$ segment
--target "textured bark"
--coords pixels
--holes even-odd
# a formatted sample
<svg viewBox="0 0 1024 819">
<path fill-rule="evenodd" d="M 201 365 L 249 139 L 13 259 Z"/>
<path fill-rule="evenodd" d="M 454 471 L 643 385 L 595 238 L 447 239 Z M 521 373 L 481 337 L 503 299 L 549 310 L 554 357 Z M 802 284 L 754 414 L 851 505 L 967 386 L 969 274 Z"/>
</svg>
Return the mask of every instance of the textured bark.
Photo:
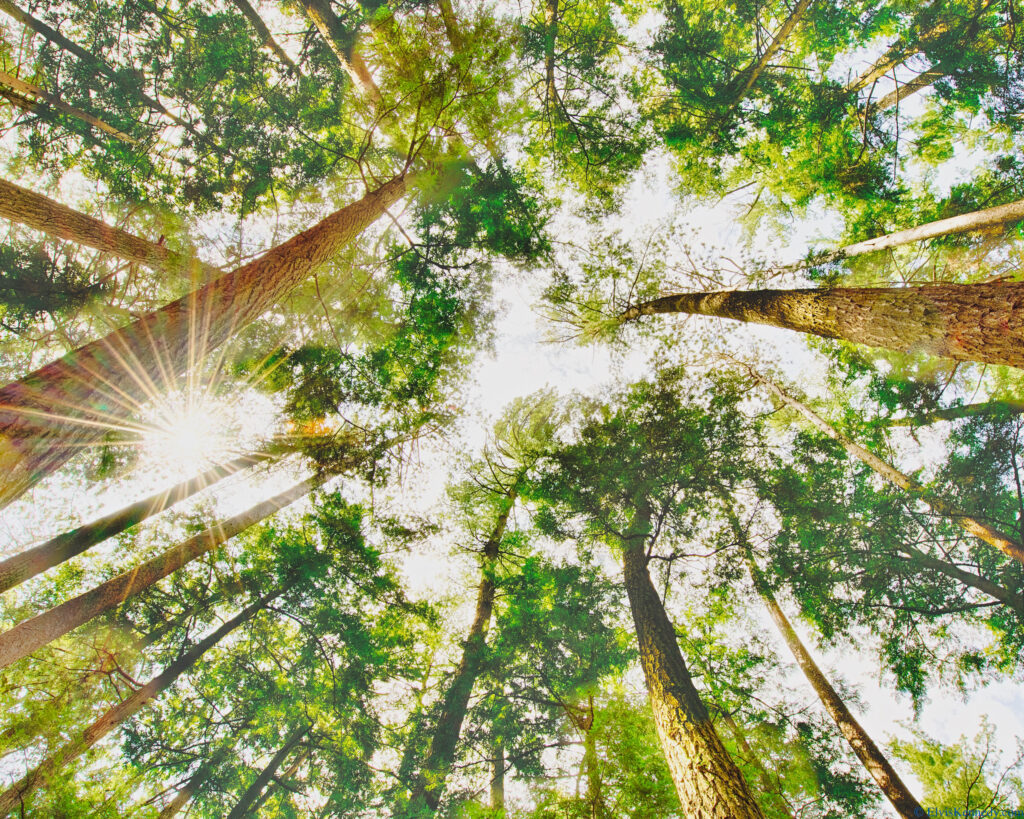
<svg viewBox="0 0 1024 819">
<path fill-rule="evenodd" d="M 76 56 L 96 71 L 110 78 L 122 88 L 125 88 L 121 75 L 102 59 L 76 44 L 46 24 L 30 15 L 7 0 L 0 0 L 0 10 L 17 20 L 23 25 L 39 34 L 62 49 Z M 126 89 L 131 94 L 138 97 L 148 108 L 167 117 L 176 124 L 187 130 L 205 143 L 209 144 L 206 138 L 194 130 L 190 124 L 172 113 L 160 102 L 141 91 L 136 89 Z"/>
<path fill-rule="evenodd" d="M 244 15 L 259 37 L 262 45 L 270 50 L 285 66 L 294 71 L 298 70 L 296 65 L 282 48 L 274 39 L 266 25 L 255 8 L 246 0 L 231 0 L 232 4 Z"/>
<path fill-rule="evenodd" d="M 641 511 L 633 534 L 624 540 L 624 580 L 637 636 L 640 656 L 659 738 L 685 814 L 690 819 L 763 819 L 763 814 L 739 770 L 726 751 L 695 688 L 679 648 L 674 629 L 650 578 L 644 546 L 651 513 Z"/>
<path fill-rule="evenodd" d="M 491 810 L 499 817 L 504 816 L 505 806 L 505 758 L 503 741 L 498 740 L 494 745 L 494 756 L 491 766 L 492 770 L 489 791 Z"/>
<path fill-rule="evenodd" d="M 48 92 L 43 89 L 4 72 L 0 72 L 0 83 L 11 89 L 24 98 L 33 100 L 80 120 L 101 131 L 129 144 L 138 145 L 138 141 L 130 135 L 123 132 L 88 112 L 73 106 L 65 102 L 59 97 Z"/>
<path fill-rule="evenodd" d="M 274 793 L 276 788 L 282 787 L 285 781 L 293 776 L 302 764 L 309 756 L 311 750 L 307 747 L 300 750 L 290 765 L 282 774 L 273 776 L 271 783 L 263 791 L 257 800 L 253 803 L 250 813 L 255 816 L 261 816 L 259 812 L 261 807 Z"/>
<path fill-rule="evenodd" d="M 797 662 L 827 711 L 851 746 L 862 763 L 901 817 L 913 819 L 925 816 L 926 812 L 906 787 L 888 761 L 852 714 L 805 648 L 752 561 L 748 561 L 754 583 L 770 614 Z"/>
<path fill-rule="evenodd" d="M 152 268 L 184 273 L 199 271 L 211 277 L 220 276 L 220 271 L 191 257 L 176 253 L 163 246 L 138 237 L 69 208 L 42 195 L 23 188 L 0 178 L 0 217 L 15 223 L 23 224 L 56 239 L 66 240 Z"/>
<path fill-rule="evenodd" d="M 950 518 L 970 534 L 993 546 L 1011 558 L 1024 564 L 1024 547 L 1012 537 L 969 515 L 942 498 L 933 496 L 914 480 L 843 435 L 809 407 L 791 396 L 773 382 L 751 368 L 746 367 L 751 376 L 764 385 L 784 403 L 803 415 L 816 429 L 839 443 L 851 455 L 867 465 L 888 481 L 922 501 L 936 513 Z"/>
<path fill-rule="evenodd" d="M 1024 413 L 1024 402 L 1014 401 L 989 401 L 940 409 L 920 415 L 894 419 L 889 419 L 884 423 L 888 426 L 922 426 L 941 421 L 954 420 L 982 415 L 997 414 L 1011 415 Z"/>
<path fill-rule="evenodd" d="M 499 553 L 499 548 L 516 495 L 514 488 L 508 495 L 482 552 L 481 578 L 474 617 L 465 642 L 459 665 L 451 679 L 442 699 L 440 714 L 431 738 L 428 752 L 420 771 L 414 780 L 408 805 L 395 811 L 394 815 L 410 819 L 434 815 L 445 788 L 445 782 L 455 757 L 456 748 L 474 684 L 482 669 L 487 653 L 486 640 L 495 601 L 495 587 L 493 572 Z"/>
<path fill-rule="evenodd" d="M 546 0 L 544 20 L 545 24 L 545 86 L 548 105 L 559 105 L 559 100 L 555 79 L 555 56 L 559 19 L 559 0 Z"/>
<path fill-rule="evenodd" d="M 464 47 L 464 41 L 451 0 L 438 0 L 438 7 L 446 33 L 449 42 L 452 47 L 454 52 L 460 52 Z"/>
<path fill-rule="evenodd" d="M 620 318 L 625 321 L 656 313 L 699 314 L 762 324 L 904 352 L 923 353 L 959 360 L 1024 367 L 1024 282 L 995 282 L 972 284 L 944 284 L 902 288 L 849 288 L 707 292 L 672 295 L 645 302 L 626 310 Z"/>
<path fill-rule="evenodd" d="M 37 546 L 27 549 L 0 562 L 0 592 L 6 591 L 33 577 L 82 553 L 93 546 L 110 538 L 225 478 L 270 456 L 248 455 L 215 467 L 195 477 L 129 506 L 65 533 Z"/>
<path fill-rule="evenodd" d="M 361 94 L 376 102 L 381 102 L 381 93 L 368 69 L 362 59 L 354 49 L 350 34 L 344 30 L 342 23 L 331 7 L 330 0 L 300 0 L 302 6 L 345 72 Z"/>
<path fill-rule="evenodd" d="M 286 590 L 279 588 L 256 601 L 184 653 L 162 672 L 140 687 L 124 700 L 109 710 L 89 726 L 81 736 L 67 743 L 22 779 L 0 795 L 0 815 L 5 816 L 23 802 L 32 792 L 46 784 L 53 775 L 90 748 L 169 687 L 210 649 L 236 628 L 254 616 Z"/>
<path fill-rule="evenodd" d="M 177 791 L 172 799 L 166 804 L 158 815 L 157 819 L 171 819 L 178 814 L 181 810 L 192 798 L 209 777 L 215 766 L 214 761 L 209 761 L 202 764 L 182 787 Z"/>
<path fill-rule="evenodd" d="M 278 769 L 290 753 L 309 731 L 309 725 L 304 725 L 291 734 L 252 783 L 246 790 L 228 815 L 226 819 L 237 819 L 249 815 L 249 811 L 261 793 L 275 775 Z"/>
<path fill-rule="evenodd" d="M 308 494 L 326 480 L 328 476 L 319 476 L 305 480 L 285 492 L 242 513 L 219 523 L 175 546 L 135 568 L 117 576 L 84 593 L 17 625 L 0 635 L 0 668 L 4 668 L 103 613 L 114 609 L 130 597 L 146 589 L 191 561 L 210 552 L 234 536 Z"/>
<path fill-rule="evenodd" d="M 180 374 L 280 300 L 380 216 L 406 192 L 406 178 L 403 174 L 249 263 L 117 331 L 80 348 L 0 390 L 0 507 L 10 502 L 43 477 L 57 469 L 84 446 L 96 441 L 110 425 L 133 415 L 142 404 Z"/>
<path fill-rule="evenodd" d="M 759 59 L 742 73 L 743 83 L 735 96 L 734 105 L 742 101 L 760 77 L 800 22 L 815 0 L 800 0 L 773 38 Z"/>
<path fill-rule="evenodd" d="M 949 69 L 942 63 L 938 63 L 905 83 L 898 84 L 896 88 L 877 101 L 870 103 L 866 110 L 871 115 L 895 106 L 913 94 L 929 86 L 946 75 Z"/>
</svg>

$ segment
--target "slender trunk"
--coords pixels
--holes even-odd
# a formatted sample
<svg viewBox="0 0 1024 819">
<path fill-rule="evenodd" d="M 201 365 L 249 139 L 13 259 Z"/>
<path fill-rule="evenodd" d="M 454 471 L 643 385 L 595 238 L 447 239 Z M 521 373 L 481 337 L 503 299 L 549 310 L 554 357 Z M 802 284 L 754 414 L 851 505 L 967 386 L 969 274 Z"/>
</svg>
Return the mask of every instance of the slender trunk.
<svg viewBox="0 0 1024 819">
<path fill-rule="evenodd" d="M 84 552 L 93 546 L 114 536 L 227 477 L 270 457 L 266 455 L 255 454 L 240 457 L 225 464 L 216 466 L 200 475 L 117 511 L 0 561 L 0 594 L 31 578 Z"/>
<path fill-rule="evenodd" d="M 0 390 L 0 506 L 6 505 L 43 477 L 57 469 L 84 446 L 98 439 L 110 425 L 130 416 L 167 381 L 171 381 L 281 299 L 378 218 L 406 192 L 408 178 L 403 174 L 249 263 L 117 331 L 80 348 Z"/>
<path fill-rule="evenodd" d="M 589 811 L 590 819 L 605 819 L 607 812 L 603 801 L 601 774 L 596 745 L 596 738 L 592 729 L 593 714 L 591 711 L 590 726 L 583 731 L 584 743 L 584 751 L 583 766 L 586 771 L 587 780 L 586 799 Z"/>
<path fill-rule="evenodd" d="M 625 537 L 623 558 L 624 580 L 637 636 L 640 656 L 660 742 L 684 810 L 691 819 L 763 819 L 763 814 L 740 772 L 724 747 L 693 683 L 679 648 L 674 629 L 650 578 L 644 546 L 650 523 L 650 510 L 638 512 L 632 535 Z"/>
<path fill-rule="evenodd" d="M 110 78 L 122 88 L 126 88 L 120 74 L 102 59 L 76 44 L 46 24 L 30 15 L 7 0 L 0 0 L 0 10 L 12 17 L 23 25 L 39 34 L 62 49 L 76 56 L 96 71 Z M 132 94 L 137 96 L 150 109 L 167 117 L 176 124 L 184 128 L 205 143 L 210 144 L 206 138 L 194 130 L 190 124 L 173 114 L 159 101 L 136 89 L 126 89 Z"/>
<path fill-rule="evenodd" d="M 557 106 L 559 101 L 555 80 L 555 57 L 557 36 L 559 21 L 559 0 L 545 0 L 545 85 L 548 106 Z"/>
<path fill-rule="evenodd" d="M 963 569 L 949 561 L 934 557 L 904 542 L 898 548 L 910 557 L 904 559 L 914 566 L 927 568 L 946 576 L 983 593 L 1004 604 L 1013 611 L 1024 624 L 1024 594 L 1016 593 L 989 579 Z"/>
<path fill-rule="evenodd" d="M 982 415 L 1008 415 L 1024 413 L 1024 402 L 996 400 L 939 409 L 919 415 L 886 420 L 884 425 L 892 427 L 922 426 L 941 421 L 954 420 Z"/>
<path fill-rule="evenodd" d="M 309 731 L 309 725 L 304 725 L 292 733 L 271 759 L 267 765 L 247 789 L 228 815 L 226 819 L 240 819 L 248 814 L 250 808 L 276 773 L 278 769 L 290 753 Z"/>
<path fill-rule="evenodd" d="M 192 667 L 205 653 L 236 628 L 251 618 L 284 592 L 286 588 L 280 588 L 256 601 L 183 654 L 162 672 L 136 690 L 127 698 L 109 710 L 89 726 L 80 737 L 69 742 L 45 760 L 25 777 L 0 795 L 0 815 L 6 815 L 24 801 L 25 797 L 46 784 L 53 775 L 90 748 L 169 687 L 186 671 Z"/>
<path fill-rule="evenodd" d="M 67 240 L 153 269 L 187 273 L 198 269 L 211 278 L 220 275 L 220 271 L 191 257 L 178 254 L 161 245 L 135 236 L 96 219 L 71 209 L 40 194 L 28 190 L 6 180 L 0 179 L 0 217 L 12 222 L 22 224 L 56 239 Z"/>
<path fill-rule="evenodd" d="M 158 815 L 157 819 L 171 819 L 179 813 L 183 807 L 187 804 L 206 781 L 217 766 L 227 755 L 227 749 L 222 749 L 208 760 L 200 765 L 184 785 L 177 791 L 172 799 L 166 804 Z"/>
<path fill-rule="evenodd" d="M 844 93 L 851 94 L 857 93 L 877 81 L 921 51 L 920 46 L 909 46 L 903 40 L 898 40 L 868 69 L 844 87 Z"/>
<path fill-rule="evenodd" d="M 738 105 L 745 97 L 800 22 L 815 0 L 799 0 L 799 1 L 758 60 L 750 66 L 740 75 L 743 79 L 743 84 L 734 98 L 734 105 Z"/>
<path fill-rule="evenodd" d="M 895 89 L 884 96 L 876 102 L 869 103 L 865 111 L 869 116 L 893 107 L 917 92 L 926 88 L 949 73 L 949 68 L 942 62 L 937 64 L 908 81 L 898 85 Z"/>
<path fill-rule="evenodd" d="M 818 430 L 841 445 L 848 453 L 868 466 L 885 479 L 923 502 L 936 513 L 951 519 L 972 535 L 995 547 L 1009 557 L 1024 564 L 1024 547 L 1010 536 L 967 514 L 948 501 L 933 496 L 923 487 L 911 478 L 846 437 L 806 405 L 792 397 L 776 384 L 748 366 L 747 370 L 752 377 L 764 385 L 779 399 L 802 415 Z"/>
<path fill-rule="evenodd" d="M 266 25 L 255 8 L 246 0 L 231 0 L 232 4 L 244 15 L 259 37 L 262 45 L 270 50 L 289 70 L 298 71 L 297 66 L 278 43 L 274 39 Z"/>
<path fill-rule="evenodd" d="M 499 739 L 494 743 L 494 757 L 492 761 L 492 773 L 490 783 L 490 807 L 497 817 L 505 816 L 505 755 L 503 742 Z"/>
<path fill-rule="evenodd" d="M 750 746 L 745 734 L 732 716 L 724 709 L 721 713 L 722 720 L 728 728 L 744 757 L 756 770 L 759 784 L 765 797 L 774 801 L 776 808 L 782 816 L 793 817 L 793 809 L 782 794 L 781 784 L 777 779 L 773 780 L 772 776 L 762 763 L 760 755 Z"/>
<path fill-rule="evenodd" d="M 945 284 L 899 288 L 835 288 L 784 290 L 728 291 L 669 295 L 631 307 L 620 316 L 625 321 L 656 313 L 699 314 L 762 324 L 904 352 L 923 353 L 959 360 L 1024 367 L 1024 283 L 1010 282 L 968 284 Z"/>
<path fill-rule="evenodd" d="M 270 784 L 253 804 L 250 811 L 252 815 L 256 816 L 260 815 L 259 811 L 262 806 L 273 794 L 276 786 L 284 786 L 284 781 L 294 775 L 303 762 L 309 757 L 310 751 L 308 747 L 300 751 L 296 756 L 294 760 L 284 772 L 279 776 L 275 775 L 272 782 Z"/>
<path fill-rule="evenodd" d="M 362 95 L 376 102 L 382 101 L 381 93 L 368 69 L 362 59 L 354 49 L 354 35 L 347 31 L 331 7 L 330 0 L 300 0 L 302 6 L 345 72 Z"/>
<path fill-rule="evenodd" d="M 474 617 L 465 642 L 460 662 L 443 696 L 440 714 L 431 738 L 428 752 L 420 771 L 414 781 L 408 804 L 395 812 L 395 816 L 414 818 L 432 815 L 436 811 L 445 787 L 445 781 L 455 757 L 456 748 L 474 684 L 483 667 L 487 652 L 486 641 L 495 599 L 495 584 L 493 574 L 499 553 L 499 548 L 516 495 L 514 488 L 507 497 L 482 553 L 481 579 Z"/>
<path fill-rule="evenodd" d="M 49 107 L 80 120 L 126 143 L 137 146 L 139 142 L 135 138 L 119 130 L 90 113 L 64 102 L 61 98 L 46 91 L 41 88 L 4 72 L 0 72 L 0 83 L 6 86 L 27 99 L 33 99 Z"/>
<path fill-rule="evenodd" d="M 752 561 L 747 559 L 755 586 L 798 664 L 822 702 L 825 708 L 847 740 L 862 763 L 901 817 L 905 819 L 917 819 L 927 814 L 901 780 L 886 758 L 854 717 L 803 645 Z"/>
<path fill-rule="evenodd" d="M 210 552 L 234 536 L 306 495 L 326 480 L 328 476 L 316 476 L 302 482 L 289 490 L 242 513 L 218 523 L 199 534 L 165 551 L 156 557 L 103 583 L 98 586 L 43 613 L 22 622 L 0 635 L 0 668 L 6 667 L 101 614 L 117 607 L 130 597 L 149 588 L 155 583 L 195 559 Z"/>
<path fill-rule="evenodd" d="M 459 53 L 464 47 L 464 40 L 460 31 L 457 18 L 451 0 L 438 0 L 438 7 L 445 29 L 447 38 L 455 53 Z"/>
</svg>

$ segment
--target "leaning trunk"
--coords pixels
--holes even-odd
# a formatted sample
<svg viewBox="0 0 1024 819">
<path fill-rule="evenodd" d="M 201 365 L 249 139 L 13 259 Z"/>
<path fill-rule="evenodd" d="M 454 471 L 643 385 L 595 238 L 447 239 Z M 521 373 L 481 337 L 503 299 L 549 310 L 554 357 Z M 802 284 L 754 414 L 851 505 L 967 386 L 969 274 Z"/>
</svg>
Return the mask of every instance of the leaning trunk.
<svg viewBox="0 0 1024 819">
<path fill-rule="evenodd" d="M 419 773 L 414 782 L 409 801 L 403 810 L 396 811 L 396 816 L 419 817 L 435 812 L 445 788 L 445 781 L 455 757 L 456 748 L 474 684 L 482 669 L 486 656 L 486 639 L 495 600 L 495 585 L 493 573 L 498 557 L 500 544 L 515 497 L 514 491 L 509 496 L 483 549 L 482 574 L 474 618 L 467 637 L 459 665 L 444 695 L 440 715 L 431 738 L 429 750 Z"/>
<path fill-rule="evenodd" d="M 363 60 L 354 49 L 354 35 L 346 31 L 341 21 L 337 16 L 328 0 L 301 0 L 301 5 L 349 78 L 362 95 L 376 102 L 381 101 L 381 93 Z"/>
<path fill-rule="evenodd" d="M 791 396 L 770 380 L 748 366 L 747 372 L 756 380 L 763 384 L 784 403 L 803 415 L 816 429 L 837 442 L 852 456 L 868 466 L 885 479 L 922 501 L 935 512 L 951 519 L 969 533 L 998 549 L 1009 557 L 1024 564 L 1024 547 L 1012 537 L 969 515 L 944 499 L 933 496 L 914 480 L 843 435 L 809 407 Z"/>
<path fill-rule="evenodd" d="M 285 588 L 280 588 L 256 601 L 186 652 L 164 670 L 90 725 L 80 737 L 66 744 L 44 761 L 24 778 L 0 795 L 0 815 L 7 815 L 31 793 L 46 784 L 53 775 L 90 748 L 169 687 L 186 671 L 194 665 L 206 652 L 237 627 L 248 620 L 284 592 Z"/>
<path fill-rule="evenodd" d="M 297 71 L 297 66 L 273 37 L 271 33 L 255 8 L 246 0 L 231 0 L 232 4 L 242 13 L 259 36 L 261 44 L 272 52 L 290 70 Z"/>
<path fill-rule="evenodd" d="M 291 489 L 243 513 L 219 523 L 137 567 L 121 574 L 80 595 L 17 625 L 0 635 L 0 668 L 6 667 L 101 614 L 117 607 L 130 597 L 146 589 L 191 561 L 212 551 L 232 537 L 306 495 L 326 480 L 327 476 L 318 476 L 304 481 Z"/>
<path fill-rule="evenodd" d="M 12 222 L 22 224 L 56 239 L 66 240 L 85 247 L 89 247 L 150 268 L 188 274 L 194 270 L 201 271 L 210 278 L 220 275 L 220 271 L 193 258 L 176 253 L 161 245 L 135 236 L 94 218 L 73 210 L 44 196 L 0 178 L 0 217 Z"/>
<path fill-rule="evenodd" d="M 240 819 L 248 814 L 250 809 L 261 793 L 275 776 L 279 768 L 287 757 L 309 731 L 309 725 L 304 725 L 292 733 L 253 782 L 246 790 L 228 815 L 226 819 Z"/>
<path fill-rule="evenodd" d="M 957 360 L 1024 367 L 1024 282 L 994 282 L 973 284 L 946 284 L 899 288 L 845 288 L 782 290 L 732 291 L 681 294 L 662 297 L 631 307 L 620 316 L 624 322 L 648 314 L 675 313 L 712 316 L 766 325 L 910 353 L 925 353 Z"/>
<path fill-rule="evenodd" d="M 84 552 L 93 546 L 117 535 L 135 525 L 227 477 L 251 466 L 269 456 L 263 455 L 251 455 L 241 457 L 208 470 L 200 475 L 115 512 L 53 538 L 49 541 L 16 554 L 0 562 L 0 594 L 31 578 Z"/>
<path fill-rule="evenodd" d="M 743 82 L 734 99 L 734 105 L 738 105 L 744 98 L 760 77 L 802 19 L 814 0 L 800 0 L 797 4 L 782 25 L 759 59 L 754 63 L 741 75 Z"/>
<path fill-rule="evenodd" d="M 695 688 L 679 648 L 674 629 L 650 578 L 645 550 L 648 517 L 641 516 L 641 532 L 624 541 L 624 580 L 638 640 L 640 657 L 660 742 L 684 810 L 691 819 L 763 819 L 763 814 L 741 773 L 727 753 Z"/>
<path fill-rule="evenodd" d="M 249 263 L 121 329 L 80 348 L 0 390 L 0 506 L 6 505 L 43 477 L 56 470 L 74 454 L 103 435 L 104 430 L 130 416 L 166 381 L 174 378 L 271 307 L 384 213 L 406 191 L 407 183 L 403 174 Z"/>
<path fill-rule="evenodd" d="M 866 110 L 869 115 L 894 107 L 913 94 L 928 87 L 949 73 L 947 67 L 940 62 L 907 82 L 900 84 L 893 90 L 877 101 L 869 104 Z"/>
<path fill-rule="evenodd" d="M 915 427 L 928 425 L 940 421 L 946 421 L 982 415 L 1008 415 L 1024 414 L 1024 402 L 1016 401 L 1002 401 L 996 400 L 939 409 L 919 415 L 910 416 L 902 418 L 889 419 L 884 422 L 886 426 L 904 427 L 909 426 Z"/>
<path fill-rule="evenodd" d="M 862 763 L 901 817 L 905 819 L 917 819 L 926 815 L 925 811 L 903 783 L 888 761 L 855 718 L 809 654 L 781 609 L 752 560 L 749 565 L 756 588 L 798 664 L 819 697 L 825 708 L 847 740 Z"/>
</svg>

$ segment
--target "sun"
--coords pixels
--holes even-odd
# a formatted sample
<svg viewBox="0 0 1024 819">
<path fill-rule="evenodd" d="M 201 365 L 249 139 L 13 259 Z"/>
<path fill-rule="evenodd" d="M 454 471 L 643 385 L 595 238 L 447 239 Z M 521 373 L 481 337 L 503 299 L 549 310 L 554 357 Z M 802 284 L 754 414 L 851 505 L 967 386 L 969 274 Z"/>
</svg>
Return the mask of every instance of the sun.
<svg viewBox="0 0 1024 819">
<path fill-rule="evenodd" d="M 148 457 L 173 473 L 189 477 L 223 460 L 229 453 L 233 435 L 230 413 L 226 405 L 215 397 L 175 394 L 166 397 L 155 407 L 147 421 L 143 448 Z"/>
</svg>

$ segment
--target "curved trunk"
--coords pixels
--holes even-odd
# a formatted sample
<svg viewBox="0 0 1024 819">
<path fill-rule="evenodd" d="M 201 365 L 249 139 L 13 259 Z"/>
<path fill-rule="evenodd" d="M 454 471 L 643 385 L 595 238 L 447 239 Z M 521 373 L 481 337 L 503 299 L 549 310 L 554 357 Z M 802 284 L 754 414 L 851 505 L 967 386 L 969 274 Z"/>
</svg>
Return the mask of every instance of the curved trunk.
<svg viewBox="0 0 1024 819">
<path fill-rule="evenodd" d="M 918 819 L 926 815 L 925 811 L 903 783 L 888 761 L 852 714 L 805 648 L 755 566 L 748 558 L 748 563 L 755 586 L 798 664 L 828 712 L 862 763 L 901 817 L 905 819 Z"/>
<path fill-rule="evenodd" d="M 407 181 L 403 174 L 245 265 L 117 331 L 80 348 L 0 390 L 0 506 L 6 505 L 43 477 L 56 470 L 83 447 L 100 438 L 106 429 L 130 416 L 165 384 L 270 308 L 365 229 L 406 193 Z"/>
<path fill-rule="evenodd" d="M 272 456 L 255 454 L 244 456 L 213 468 L 193 478 L 122 509 L 55 537 L 44 543 L 20 552 L 0 562 L 0 592 L 4 592 L 37 575 L 74 557 L 179 502 L 229 476 Z"/>
<path fill-rule="evenodd" d="M 851 455 L 864 463 L 888 481 L 922 501 L 935 512 L 950 518 L 970 534 L 993 546 L 1014 560 L 1024 563 L 1024 547 L 1010 536 L 967 514 L 948 501 L 931 495 L 917 482 L 846 437 L 806 405 L 792 397 L 773 382 L 748 366 L 748 373 L 767 388 L 784 403 L 803 415 L 816 429 L 837 442 Z"/>
<path fill-rule="evenodd" d="M 0 795 L 0 815 L 6 815 L 38 788 L 44 786 L 53 775 L 90 748 L 169 687 L 210 649 L 237 627 L 252 617 L 287 589 L 280 588 L 256 601 L 183 654 L 162 672 L 136 690 L 122 702 L 110 709 L 88 727 L 80 737 L 66 744 L 44 761 L 25 777 Z"/>
<path fill-rule="evenodd" d="M 250 809 L 256 801 L 261 793 L 275 775 L 278 769 L 290 753 L 309 731 L 309 726 L 305 725 L 293 732 L 245 792 L 228 815 L 226 819 L 239 819 L 249 814 Z"/>
<path fill-rule="evenodd" d="M 41 88 L 4 72 L 0 71 L 0 84 L 7 86 L 25 99 L 34 102 L 38 102 L 84 122 L 97 129 L 126 143 L 137 146 L 138 142 L 134 137 L 121 131 L 90 113 L 70 105 L 57 96 L 49 93 Z"/>
<path fill-rule="evenodd" d="M 625 539 L 623 560 L 624 580 L 637 636 L 640 656 L 660 742 L 686 815 L 695 819 L 763 819 L 763 814 L 741 773 L 727 753 L 695 688 L 679 648 L 674 629 L 649 575 L 644 547 L 650 518 L 649 514 L 637 516 L 641 525 L 634 528 L 635 534 Z"/>
<path fill-rule="evenodd" d="M 744 83 L 735 96 L 733 106 L 738 105 L 754 85 L 809 9 L 815 0 L 800 0 L 797 4 L 782 25 L 759 59 L 743 72 Z"/>
<path fill-rule="evenodd" d="M 262 45 L 267 48 L 290 70 L 298 71 L 297 66 L 278 43 L 274 39 L 266 25 L 254 7 L 246 0 L 229 0 L 246 18 L 259 37 Z"/>
<path fill-rule="evenodd" d="M 645 315 L 665 313 L 699 314 L 769 325 L 830 338 L 906 352 L 923 353 L 959 360 L 1024 367 L 1024 283 L 1008 282 L 970 284 L 945 284 L 900 288 L 835 288 L 784 290 L 730 291 L 669 295 L 628 308 L 620 317 L 623 322 Z"/>
<path fill-rule="evenodd" d="M 440 715 L 432 735 L 428 752 L 419 773 L 414 781 L 408 804 L 393 814 L 411 819 L 434 814 L 445 789 L 445 781 L 455 757 L 456 748 L 474 684 L 482 669 L 487 653 L 486 640 L 495 598 L 494 568 L 499 554 L 499 548 L 516 495 L 514 489 L 509 495 L 482 552 L 481 578 L 474 617 L 463 650 L 459 665 L 444 694 Z"/>
<path fill-rule="evenodd" d="M 54 238 L 70 241 L 147 267 L 188 274 L 194 270 L 201 271 L 211 278 L 221 275 L 220 271 L 193 258 L 176 253 L 161 245 L 135 236 L 8 181 L 0 178 L 0 217 L 12 222 L 24 225 Z"/>
<path fill-rule="evenodd" d="M 22 622 L 0 635 L 0 668 L 4 668 L 103 613 L 114 609 L 130 597 L 146 589 L 191 561 L 212 551 L 232 537 L 306 495 L 326 480 L 328 476 L 318 476 L 302 482 L 289 490 L 242 513 L 219 523 L 148 561 L 103 583 L 98 586 L 43 613 Z"/>
<path fill-rule="evenodd" d="M 952 420 L 990 414 L 1015 415 L 1024 413 L 1024 402 L 996 400 L 939 409 L 920 415 L 886 420 L 884 425 L 892 427 L 925 426 L 939 421 Z"/>
</svg>

